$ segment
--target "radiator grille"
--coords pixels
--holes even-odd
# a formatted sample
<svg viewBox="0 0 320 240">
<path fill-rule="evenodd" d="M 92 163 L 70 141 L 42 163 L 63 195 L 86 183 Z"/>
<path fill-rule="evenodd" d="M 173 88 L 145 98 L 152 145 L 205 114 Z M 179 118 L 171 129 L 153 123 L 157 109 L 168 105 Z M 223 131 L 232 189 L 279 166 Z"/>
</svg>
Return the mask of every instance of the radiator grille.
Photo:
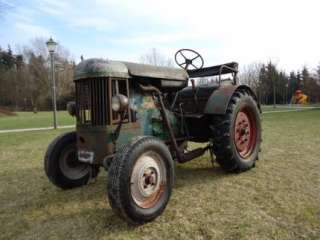
<svg viewBox="0 0 320 240">
<path fill-rule="evenodd" d="M 79 80 L 75 82 L 76 90 L 77 115 L 77 120 L 79 124 L 91 125 L 95 126 L 102 125 L 108 125 L 107 110 L 108 112 L 107 105 L 107 78 L 95 78 L 97 79 L 83 80 Z"/>
</svg>

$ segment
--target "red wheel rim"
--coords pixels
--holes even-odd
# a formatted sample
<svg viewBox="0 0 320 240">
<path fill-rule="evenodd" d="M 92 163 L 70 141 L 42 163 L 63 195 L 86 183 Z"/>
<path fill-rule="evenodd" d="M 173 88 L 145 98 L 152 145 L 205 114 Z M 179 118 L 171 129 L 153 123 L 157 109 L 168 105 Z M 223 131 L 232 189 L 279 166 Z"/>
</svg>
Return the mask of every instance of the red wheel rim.
<svg viewBox="0 0 320 240">
<path fill-rule="evenodd" d="M 238 154 L 243 158 L 246 158 L 250 156 L 254 149 L 256 144 L 257 129 L 256 126 L 256 119 L 253 112 L 252 111 L 249 107 L 243 107 L 237 114 L 235 122 L 234 133 L 234 140 Z"/>
</svg>

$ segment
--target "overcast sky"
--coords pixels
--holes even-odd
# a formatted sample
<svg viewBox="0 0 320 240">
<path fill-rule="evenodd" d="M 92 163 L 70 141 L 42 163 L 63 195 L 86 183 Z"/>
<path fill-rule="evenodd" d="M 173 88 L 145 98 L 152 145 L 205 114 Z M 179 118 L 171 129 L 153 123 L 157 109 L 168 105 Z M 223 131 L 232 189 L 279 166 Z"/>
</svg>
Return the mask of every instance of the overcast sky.
<svg viewBox="0 0 320 240">
<path fill-rule="evenodd" d="M 238 61 L 241 65 L 257 61 L 265 61 L 272 60 L 281 68 L 287 71 L 300 68 L 305 65 L 313 68 L 320 63 L 320 0 L 293 0 L 289 1 L 273 0 L 236 0 L 232 1 L 220 0 L 199 0 L 189 1 L 159 0 L 155 1 L 147 0 L 77 0 L 73 1 L 47 0 L 0 0 L 2 3 L 6 2 L 10 7 L 9 11 L 1 13 L 0 42 L 1 47 L 29 44 L 30 39 L 37 37 L 53 38 L 65 46 L 75 57 L 77 61 L 82 53 L 85 58 L 94 57 L 101 57 L 118 60 L 138 61 L 141 55 L 153 47 L 169 57 L 173 57 L 175 51 L 181 48 L 192 48 L 200 52 L 204 56 L 206 66 L 231 61 Z"/>
</svg>

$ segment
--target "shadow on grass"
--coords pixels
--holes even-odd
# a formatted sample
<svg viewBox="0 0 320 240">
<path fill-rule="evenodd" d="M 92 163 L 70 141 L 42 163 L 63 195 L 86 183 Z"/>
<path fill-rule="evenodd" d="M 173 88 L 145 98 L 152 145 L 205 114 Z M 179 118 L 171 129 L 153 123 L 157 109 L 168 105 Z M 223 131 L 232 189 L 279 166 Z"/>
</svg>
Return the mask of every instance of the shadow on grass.
<svg viewBox="0 0 320 240">
<path fill-rule="evenodd" d="M 13 184 L 18 184 L 17 179 L 13 176 L 16 176 L 17 172 L 11 173 L 7 172 L 4 181 L 12 187 L 17 190 L 17 192 L 7 189 L 3 191 L 9 198 L 13 199 L 17 198 L 21 194 L 27 194 L 31 197 L 25 200 L 32 200 L 34 204 L 44 205 L 40 203 L 45 203 L 45 205 L 54 204 L 63 204 L 72 201 L 90 201 L 99 199 L 103 200 L 107 198 L 107 191 L 106 186 L 107 174 L 101 172 L 100 175 L 95 183 L 91 183 L 85 186 L 78 188 L 63 190 L 53 185 L 46 176 L 42 168 L 36 167 L 38 168 L 19 169 L 19 177 L 23 182 L 24 187 L 11 185 Z M 190 165 L 176 165 L 176 182 L 174 188 L 181 188 L 204 183 L 208 181 L 213 181 L 230 176 L 230 175 L 218 167 Z M 29 195 L 32 193 L 33 197 Z"/>
<path fill-rule="evenodd" d="M 202 184 L 209 181 L 211 182 L 223 178 L 230 176 L 230 174 L 229 174 L 224 171 L 219 167 L 215 166 L 216 167 L 190 167 L 182 165 L 178 165 L 176 169 L 176 181 L 175 188 L 179 188 L 188 187 L 194 185 Z"/>
<path fill-rule="evenodd" d="M 44 213 L 44 221 L 50 220 L 51 221 L 74 221 L 71 219 L 83 219 L 80 221 L 87 221 L 92 227 L 100 229 L 100 234 L 104 235 L 107 231 L 111 233 L 118 233 L 124 231 L 130 231 L 135 229 L 135 226 L 129 225 L 117 216 L 114 213 L 109 205 L 106 192 L 107 192 L 106 185 L 107 174 L 103 173 L 98 177 L 97 182 L 85 186 L 81 188 L 77 188 L 68 190 L 62 190 L 52 185 L 45 175 L 42 168 L 38 168 L 19 169 L 19 177 L 24 180 L 24 187 L 20 188 L 14 176 L 18 173 L 13 174 L 7 173 L 6 176 L 9 184 L 14 184 L 13 189 L 4 190 L 5 195 L 7 193 L 8 201 L 15 201 L 16 203 L 10 206 L 11 210 L 7 210 L 14 212 L 16 208 L 22 207 L 26 212 L 31 214 L 36 211 L 39 215 L 39 211 Z M 176 183 L 174 188 L 178 189 L 182 188 L 214 181 L 229 176 L 219 167 L 211 167 L 194 164 L 192 165 L 177 165 L 176 170 Z M 61 209 L 61 213 L 58 211 L 47 215 L 48 209 Z M 71 205 L 77 209 L 67 213 L 64 209 L 69 209 Z M 19 196 L 28 196 L 25 198 L 19 200 Z"/>
</svg>

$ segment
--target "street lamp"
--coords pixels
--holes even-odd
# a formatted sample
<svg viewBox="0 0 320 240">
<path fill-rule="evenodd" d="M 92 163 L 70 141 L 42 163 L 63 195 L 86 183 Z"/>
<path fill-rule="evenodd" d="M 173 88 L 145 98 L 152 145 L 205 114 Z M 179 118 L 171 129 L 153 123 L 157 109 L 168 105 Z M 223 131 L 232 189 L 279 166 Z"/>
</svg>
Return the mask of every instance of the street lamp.
<svg viewBox="0 0 320 240">
<path fill-rule="evenodd" d="M 55 78 L 54 59 L 54 53 L 56 49 L 57 45 L 58 44 L 54 41 L 53 40 L 51 36 L 50 38 L 46 43 L 50 56 L 51 67 L 51 71 L 52 89 L 52 94 L 53 112 L 53 121 L 54 129 L 57 129 L 57 115 L 56 94 L 56 87 Z"/>
</svg>

